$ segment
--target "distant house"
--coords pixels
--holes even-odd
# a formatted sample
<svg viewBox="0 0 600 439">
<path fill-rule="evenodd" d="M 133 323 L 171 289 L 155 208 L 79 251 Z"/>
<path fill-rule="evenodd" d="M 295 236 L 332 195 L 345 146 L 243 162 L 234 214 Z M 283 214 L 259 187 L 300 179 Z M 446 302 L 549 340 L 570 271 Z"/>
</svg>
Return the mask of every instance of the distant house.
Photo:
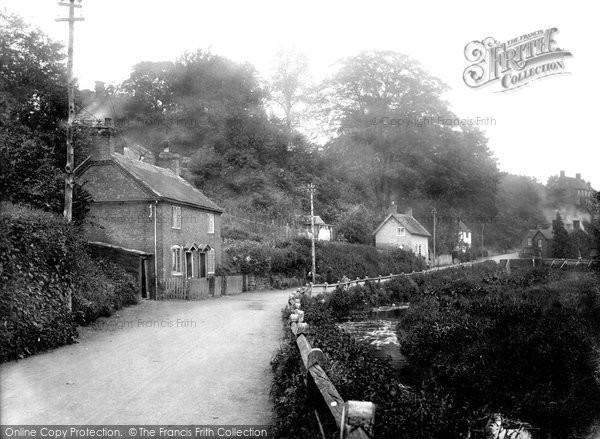
<svg viewBox="0 0 600 439">
<path fill-rule="evenodd" d="M 465 224 L 461 219 L 459 222 L 459 250 L 465 251 L 471 247 L 472 239 L 472 232 Z"/>
<path fill-rule="evenodd" d="M 532 257 L 551 258 L 553 253 L 553 245 L 554 233 L 552 227 L 543 228 L 539 227 L 536 229 L 529 230 L 524 237 L 522 242 L 520 255 L 523 257 Z M 577 220 L 563 224 L 569 234 L 570 234 L 576 231 L 584 231 L 581 221 Z"/>
<path fill-rule="evenodd" d="M 412 209 L 407 209 L 404 214 L 397 213 L 396 205 L 393 204 L 388 215 L 374 231 L 376 247 L 383 248 L 400 248 L 412 251 L 416 254 L 421 256 L 428 257 L 428 239 L 431 235 L 412 215 Z"/>
<path fill-rule="evenodd" d="M 315 238 L 318 240 L 327 241 L 331 241 L 333 238 L 333 225 L 325 223 L 320 216 L 314 216 Z M 303 225 L 306 236 L 310 236 L 312 232 L 312 225 L 310 217 L 304 220 Z"/>
<path fill-rule="evenodd" d="M 575 178 L 566 176 L 564 170 L 561 170 L 559 178 L 556 181 L 553 186 L 548 188 L 561 194 L 562 201 L 570 204 L 574 206 L 585 206 L 593 202 L 596 191 L 591 187 L 591 183 L 583 180 L 580 173 L 576 173 Z"/>
<path fill-rule="evenodd" d="M 131 151 L 117 150 L 112 125 L 108 122 L 93 127 L 93 141 L 88 156 L 76 169 L 76 180 L 89 192 L 93 199 L 88 217 L 93 224 L 86 231 L 88 239 L 99 253 L 118 255 L 138 278 L 141 296 L 145 298 L 157 298 L 157 287 L 170 278 L 204 278 L 213 276 L 221 258 L 221 209 L 196 188 L 179 176 L 179 156 L 166 150 L 155 157 L 146 158 L 149 162 L 133 158 Z"/>
</svg>

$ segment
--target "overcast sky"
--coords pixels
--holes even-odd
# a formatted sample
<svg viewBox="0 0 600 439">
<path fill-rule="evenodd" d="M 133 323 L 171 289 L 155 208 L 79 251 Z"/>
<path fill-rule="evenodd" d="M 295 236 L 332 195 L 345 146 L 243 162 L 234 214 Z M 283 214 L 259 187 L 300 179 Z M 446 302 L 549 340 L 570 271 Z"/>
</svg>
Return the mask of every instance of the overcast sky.
<svg viewBox="0 0 600 439">
<path fill-rule="evenodd" d="M 535 177 L 544 184 L 550 175 L 564 171 L 572 177 L 578 172 L 600 190 L 600 152 L 598 138 L 592 131 L 600 124 L 597 106 L 600 101 L 598 39 L 595 32 L 599 9 L 593 2 L 537 1 L 467 2 L 429 1 L 425 2 L 273 1 L 113 0 L 83 0 L 81 12 L 86 21 L 76 23 L 75 58 L 74 69 L 82 88 L 93 88 L 95 79 L 115 84 L 127 78 L 133 65 L 141 61 L 174 60 L 186 50 L 202 48 L 238 61 L 250 61 L 264 77 L 268 75 L 275 52 L 280 48 L 296 47 L 310 58 L 313 76 L 317 79 L 326 76 L 332 63 L 339 58 L 355 54 L 365 49 L 385 49 L 405 53 L 422 63 L 426 69 L 449 85 L 451 90 L 446 97 L 454 111 L 462 118 L 494 118 L 495 124 L 481 127 L 486 133 L 501 170 Z M 503 42 L 531 32 L 552 27 L 559 28 L 555 39 L 558 46 L 572 52 L 573 57 L 565 58 L 567 75 L 559 75 L 534 82 L 529 86 L 505 93 L 495 93 L 498 87 L 471 89 L 463 82 L 463 72 L 469 64 L 464 57 L 464 46 L 471 41 L 492 37 Z M 0 0 L 0 5 L 19 14 L 57 40 L 67 41 L 67 24 L 54 22 L 55 17 L 65 16 L 67 9 L 50 0 Z"/>
</svg>

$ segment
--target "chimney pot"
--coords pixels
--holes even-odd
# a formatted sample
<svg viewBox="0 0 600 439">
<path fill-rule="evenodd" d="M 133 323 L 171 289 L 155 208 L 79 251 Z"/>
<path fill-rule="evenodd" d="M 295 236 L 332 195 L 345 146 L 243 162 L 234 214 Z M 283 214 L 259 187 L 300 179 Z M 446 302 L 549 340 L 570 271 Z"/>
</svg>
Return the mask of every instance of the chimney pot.
<svg viewBox="0 0 600 439">
<path fill-rule="evenodd" d="M 562 170 L 560 172 L 560 177 L 565 177 L 565 172 L 566 171 Z"/>
<path fill-rule="evenodd" d="M 397 207 L 394 201 L 391 201 L 391 203 L 388 209 L 388 214 L 397 214 Z"/>
<path fill-rule="evenodd" d="M 581 173 L 576 173 L 576 178 L 577 180 L 581 180 Z"/>
</svg>

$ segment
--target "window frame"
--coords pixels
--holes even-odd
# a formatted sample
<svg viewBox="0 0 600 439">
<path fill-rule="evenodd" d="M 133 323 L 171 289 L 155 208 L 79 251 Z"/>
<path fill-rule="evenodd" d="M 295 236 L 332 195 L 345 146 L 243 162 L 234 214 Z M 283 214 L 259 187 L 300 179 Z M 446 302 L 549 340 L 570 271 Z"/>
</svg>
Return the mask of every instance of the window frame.
<svg viewBox="0 0 600 439">
<path fill-rule="evenodd" d="M 181 206 L 171 206 L 172 208 L 172 229 L 181 230 L 182 216 L 181 210 Z"/>
<path fill-rule="evenodd" d="M 182 258 L 183 250 L 182 246 L 177 245 L 173 245 L 171 248 L 172 263 L 171 266 L 171 275 L 176 276 L 183 276 L 182 265 Z"/>
<path fill-rule="evenodd" d="M 207 275 L 214 275 L 214 274 L 216 270 L 216 254 L 214 248 L 211 248 L 206 251 L 206 271 Z"/>
<path fill-rule="evenodd" d="M 404 237 L 406 236 L 406 228 L 402 226 L 398 226 L 397 229 L 397 236 Z"/>
<path fill-rule="evenodd" d="M 208 216 L 208 229 L 207 233 L 212 234 L 216 233 L 215 232 L 215 216 L 213 213 L 209 213 Z"/>
</svg>

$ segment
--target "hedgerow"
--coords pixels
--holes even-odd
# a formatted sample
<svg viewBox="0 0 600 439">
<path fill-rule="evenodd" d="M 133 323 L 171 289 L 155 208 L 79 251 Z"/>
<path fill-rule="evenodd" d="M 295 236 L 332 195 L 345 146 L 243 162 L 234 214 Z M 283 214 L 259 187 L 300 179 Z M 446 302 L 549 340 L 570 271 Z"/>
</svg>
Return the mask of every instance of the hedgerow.
<svg viewBox="0 0 600 439">
<path fill-rule="evenodd" d="M 86 251 L 86 245 L 77 226 L 66 223 L 62 217 L 39 210 L 2 202 L 0 210 L 0 361 L 21 358 L 74 341 L 77 334 L 77 324 L 86 324 L 101 315 L 108 315 L 115 309 L 127 304 L 137 301 L 134 279 L 110 262 L 92 260 Z M 73 306 L 71 311 L 68 306 L 71 297 Z"/>
<path fill-rule="evenodd" d="M 345 276 L 353 279 L 357 277 L 363 278 L 367 276 L 372 277 L 394 273 L 418 271 L 425 268 L 424 260 L 410 252 L 398 249 L 393 251 L 382 251 L 372 246 L 337 242 L 327 242 L 317 241 L 316 246 L 316 270 L 320 281 L 338 282 Z M 306 278 L 307 274 L 311 269 L 311 241 L 303 237 L 275 242 L 259 242 L 246 240 L 229 242 L 225 247 L 225 265 L 236 267 L 240 273 L 262 275 L 279 274 L 287 277 Z"/>
</svg>

